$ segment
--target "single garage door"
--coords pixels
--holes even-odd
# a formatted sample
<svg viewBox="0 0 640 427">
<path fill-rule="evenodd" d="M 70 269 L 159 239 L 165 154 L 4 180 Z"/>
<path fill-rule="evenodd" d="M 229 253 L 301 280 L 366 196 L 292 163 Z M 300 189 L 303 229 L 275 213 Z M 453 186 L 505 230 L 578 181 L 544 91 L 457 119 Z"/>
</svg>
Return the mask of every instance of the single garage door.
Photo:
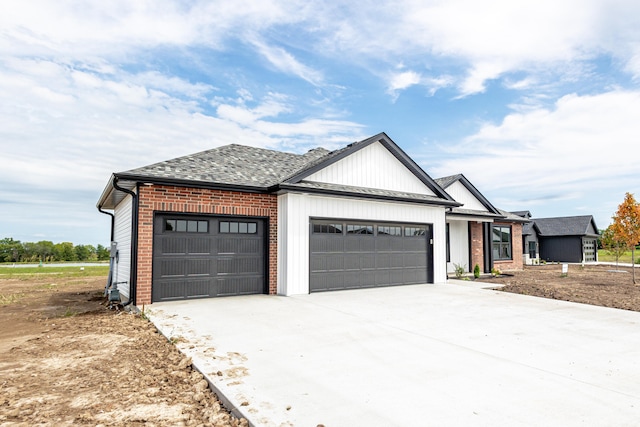
<svg viewBox="0 0 640 427">
<path fill-rule="evenodd" d="M 311 224 L 310 249 L 310 292 L 385 286 L 427 283 L 433 283 L 433 260 L 431 247 L 432 237 L 432 227 L 428 224 L 375 223 L 363 221 L 313 220 Z"/>
<path fill-rule="evenodd" d="M 154 225 L 152 298 L 154 302 L 171 300 L 265 293 L 266 288 L 265 273 L 265 220 L 258 218 L 239 218 L 160 214 L 155 216 Z"/>
</svg>

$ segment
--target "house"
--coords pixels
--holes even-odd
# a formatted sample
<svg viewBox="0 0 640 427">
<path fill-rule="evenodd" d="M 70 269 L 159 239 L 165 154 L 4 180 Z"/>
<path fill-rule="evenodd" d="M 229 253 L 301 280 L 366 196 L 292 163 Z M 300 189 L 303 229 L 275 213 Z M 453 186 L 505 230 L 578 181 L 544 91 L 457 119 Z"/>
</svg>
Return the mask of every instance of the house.
<svg viewBox="0 0 640 427">
<path fill-rule="evenodd" d="M 301 155 L 233 144 L 123 172 L 113 173 L 97 203 L 98 210 L 112 217 L 113 282 L 119 283 L 119 291 L 135 305 L 169 300 L 263 293 L 289 295 L 330 290 L 441 282 L 446 280 L 446 245 L 445 210 L 461 206 L 431 178 L 383 132 L 332 152 L 318 148 Z"/>
<path fill-rule="evenodd" d="M 455 272 L 456 266 L 463 266 L 466 272 L 471 272 L 477 264 L 484 273 L 490 272 L 495 268 L 502 270 L 522 269 L 523 264 L 522 255 L 522 234 L 523 224 L 527 223 L 526 219 L 494 207 L 463 174 L 458 174 L 434 180 L 454 199 L 463 206 L 448 209 L 446 215 L 447 245 L 447 273 Z"/>
<path fill-rule="evenodd" d="M 531 221 L 532 216 L 530 211 L 514 211 L 510 213 L 519 216 L 529 221 L 523 225 L 522 236 L 523 259 L 525 265 L 531 265 L 539 263 L 539 249 L 538 234 L 533 227 L 535 222 Z"/>
<path fill-rule="evenodd" d="M 528 238 L 530 242 L 538 241 L 540 259 L 550 262 L 597 262 L 597 241 L 599 234 L 594 218 L 590 215 L 579 216 L 544 218 L 532 219 Z"/>
</svg>

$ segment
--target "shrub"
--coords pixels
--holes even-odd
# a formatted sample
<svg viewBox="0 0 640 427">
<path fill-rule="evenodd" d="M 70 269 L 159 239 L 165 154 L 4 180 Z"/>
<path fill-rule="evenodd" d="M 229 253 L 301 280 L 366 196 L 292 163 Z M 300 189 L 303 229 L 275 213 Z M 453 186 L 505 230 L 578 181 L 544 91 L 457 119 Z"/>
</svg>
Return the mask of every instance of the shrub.
<svg viewBox="0 0 640 427">
<path fill-rule="evenodd" d="M 465 264 L 461 265 L 454 263 L 454 267 L 455 277 L 459 279 L 463 277 L 463 276 L 466 271 L 466 266 Z"/>
<path fill-rule="evenodd" d="M 476 264 L 474 268 L 473 274 L 474 272 L 474 278 L 476 278 L 476 279 L 480 277 L 480 268 L 478 264 Z"/>
</svg>

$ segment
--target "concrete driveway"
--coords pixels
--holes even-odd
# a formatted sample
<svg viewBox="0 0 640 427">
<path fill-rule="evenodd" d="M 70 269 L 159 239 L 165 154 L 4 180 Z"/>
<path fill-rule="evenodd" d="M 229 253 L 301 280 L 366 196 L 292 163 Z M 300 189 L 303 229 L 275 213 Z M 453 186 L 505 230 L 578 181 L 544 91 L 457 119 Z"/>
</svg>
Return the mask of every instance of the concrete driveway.
<svg viewBox="0 0 640 427">
<path fill-rule="evenodd" d="M 153 304 L 146 313 L 165 335 L 178 340 L 179 347 L 209 379 L 228 403 L 257 426 L 438 426 L 595 425 L 637 426 L 640 421 L 640 313 L 530 297 L 467 286 L 465 282 L 451 281 L 447 284 L 421 285 L 324 293 L 290 297 L 260 295 Z"/>
</svg>

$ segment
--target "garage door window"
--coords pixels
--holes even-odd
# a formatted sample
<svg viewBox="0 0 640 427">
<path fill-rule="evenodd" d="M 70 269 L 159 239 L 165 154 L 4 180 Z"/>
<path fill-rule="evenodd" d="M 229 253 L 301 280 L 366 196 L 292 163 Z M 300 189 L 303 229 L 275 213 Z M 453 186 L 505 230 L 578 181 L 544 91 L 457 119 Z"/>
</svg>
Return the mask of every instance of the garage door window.
<svg viewBox="0 0 640 427">
<path fill-rule="evenodd" d="M 373 235 L 373 226 L 371 225 L 365 225 L 347 224 L 347 234 L 362 234 Z"/>
<path fill-rule="evenodd" d="M 257 234 L 257 222 L 231 221 L 220 221 L 219 226 L 219 232 L 222 234 Z"/>
<path fill-rule="evenodd" d="M 186 220 L 166 219 L 165 224 L 164 230 L 168 232 L 177 232 L 200 233 L 208 233 L 208 221 L 190 220 Z"/>
<path fill-rule="evenodd" d="M 402 228 L 399 226 L 379 226 L 378 225 L 377 230 L 378 235 L 400 236 L 402 235 Z"/>
<path fill-rule="evenodd" d="M 405 227 L 405 236 L 409 237 L 410 236 L 425 236 L 427 230 L 423 227 Z"/>
<path fill-rule="evenodd" d="M 320 234 L 342 234 L 343 224 L 333 223 L 331 224 L 313 224 L 313 233 Z"/>
</svg>

